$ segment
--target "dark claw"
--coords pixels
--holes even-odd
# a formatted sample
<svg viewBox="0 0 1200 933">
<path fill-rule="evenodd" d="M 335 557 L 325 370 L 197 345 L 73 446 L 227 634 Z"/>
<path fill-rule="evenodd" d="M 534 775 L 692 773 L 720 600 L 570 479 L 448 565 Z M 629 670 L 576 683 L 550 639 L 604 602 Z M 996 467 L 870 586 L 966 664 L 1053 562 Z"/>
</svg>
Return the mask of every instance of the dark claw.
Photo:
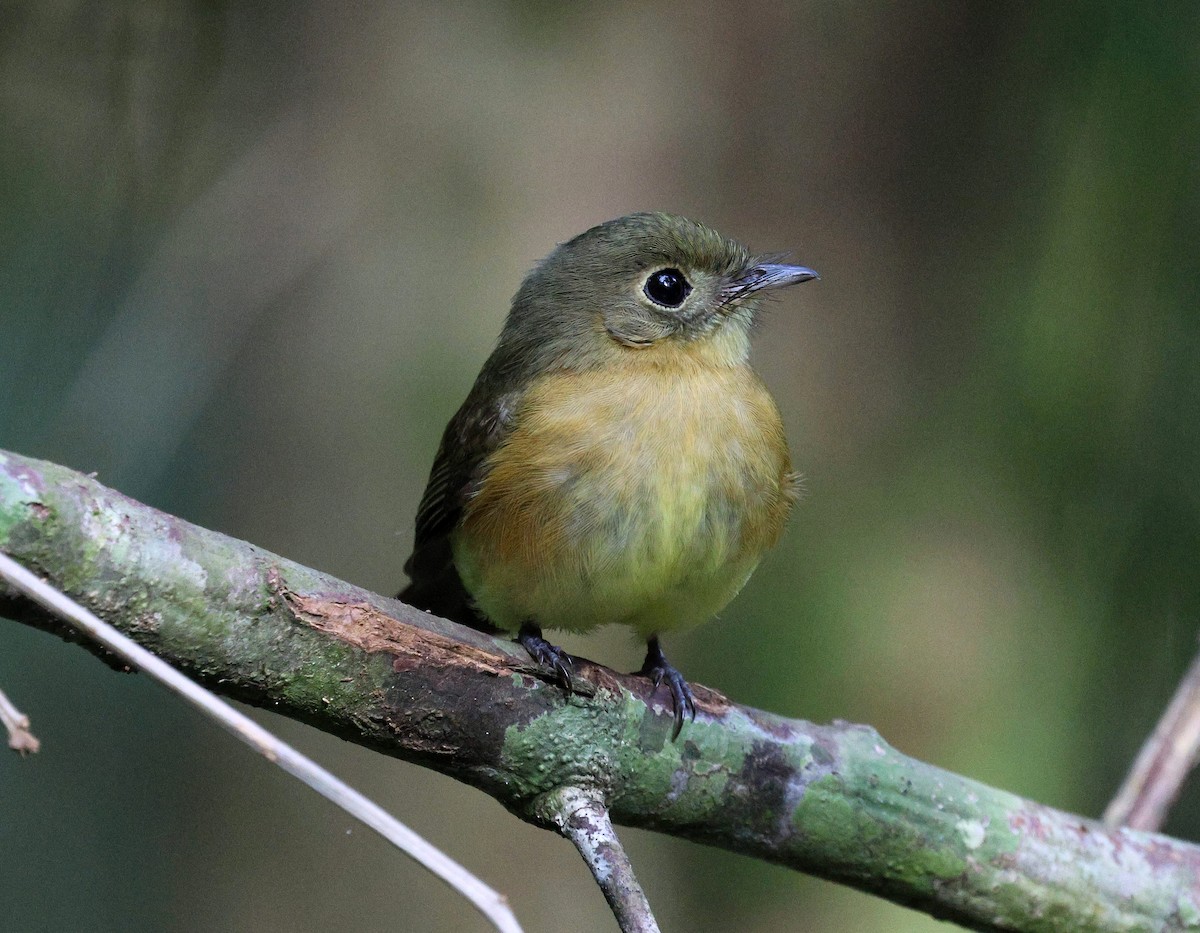
<svg viewBox="0 0 1200 933">
<path fill-rule="evenodd" d="M 682 729 L 685 712 L 693 722 L 697 713 L 692 691 L 682 674 L 669 663 L 662 652 L 657 636 L 648 640 L 648 650 L 642 669 L 637 673 L 651 678 L 655 692 L 665 678 L 672 697 L 674 724 L 671 740 L 676 741 Z"/>
<path fill-rule="evenodd" d="M 537 663 L 554 671 L 557 678 L 569 697 L 573 692 L 571 676 L 573 667 L 573 658 L 560 648 L 551 644 L 543 638 L 539 626 L 527 624 L 520 629 L 517 640 Z"/>
</svg>

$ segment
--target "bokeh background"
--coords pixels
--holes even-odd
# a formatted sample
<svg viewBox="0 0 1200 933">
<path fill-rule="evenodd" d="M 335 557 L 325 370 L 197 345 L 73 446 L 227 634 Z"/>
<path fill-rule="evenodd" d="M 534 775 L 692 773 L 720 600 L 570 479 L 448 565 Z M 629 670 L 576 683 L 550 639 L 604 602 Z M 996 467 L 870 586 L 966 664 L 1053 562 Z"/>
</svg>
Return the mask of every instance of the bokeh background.
<svg viewBox="0 0 1200 933">
<path fill-rule="evenodd" d="M 778 399 L 809 494 L 783 542 L 720 621 L 668 642 L 669 654 L 691 678 L 785 715 L 870 722 L 903 751 L 1053 805 L 1098 816 L 1194 651 L 1200 610 L 1200 16 L 1194 3 L 783 3 L 323 2 L 0 2 L 0 447 L 72 465 L 139 499 L 387 594 L 400 586 L 413 517 L 441 428 L 471 385 L 524 271 L 555 244 L 597 222 L 637 209 L 666 209 L 701 219 L 761 250 L 787 250 L 824 276 L 775 302 L 758 335 L 756 364 Z M 32 760 L 0 755 L 0 901 L 9 930 L 457 931 L 486 929 L 464 902 L 159 690 L 40 633 L 0 621 L 0 686 L 30 714 L 45 749 Z M 267 714 L 259 717 L 509 894 L 528 931 L 614 929 L 603 900 L 567 843 L 519 823 L 481 793 Z M 666 930 L 932 931 L 942 924 L 867 896 L 723 852 L 627 829 L 623 835 Z M 565 644 L 627 670 L 641 663 L 640 648 L 619 631 Z M 1168 830 L 1200 837 L 1200 789 L 1189 789 Z"/>
</svg>

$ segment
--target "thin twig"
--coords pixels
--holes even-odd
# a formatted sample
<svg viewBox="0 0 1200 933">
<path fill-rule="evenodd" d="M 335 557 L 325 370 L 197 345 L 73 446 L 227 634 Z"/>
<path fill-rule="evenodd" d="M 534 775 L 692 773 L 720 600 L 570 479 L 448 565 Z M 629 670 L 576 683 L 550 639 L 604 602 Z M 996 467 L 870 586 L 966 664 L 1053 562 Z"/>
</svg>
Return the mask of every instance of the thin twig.
<svg viewBox="0 0 1200 933">
<path fill-rule="evenodd" d="M 659 927 L 626 853 L 615 832 L 606 806 L 598 795 L 576 787 L 560 788 L 537 808 L 567 838 L 576 846 L 601 889 L 623 933 L 659 933 Z"/>
<path fill-rule="evenodd" d="M 1171 701 L 1150 737 L 1146 740 L 1122 786 L 1105 811 L 1104 822 L 1111 827 L 1124 826 L 1145 831 L 1157 831 L 1164 821 L 1200 751 L 1200 654 L 1198 654 L 1183 677 Z"/>
<path fill-rule="evenodd" d="M 29 718 L 18 710 L 4 693 L 0 690 L 0 719 L 8 733 L 8 747 L 23 756 L 29 754 L 36 753 L 40 747 L 40 742 L 29 730 L 30 723 Z"/>
<path fill-rule="evenodd" d="M 194 682 L 1 552 L 0 576 L 12 586 L 134 666 L 159 681 L 217 721 L 225 729 L 395 845 L 463 895 L 502 933 L 521 933 L 521 929 L 505 898 L 348 785 Z"/>
</svg>

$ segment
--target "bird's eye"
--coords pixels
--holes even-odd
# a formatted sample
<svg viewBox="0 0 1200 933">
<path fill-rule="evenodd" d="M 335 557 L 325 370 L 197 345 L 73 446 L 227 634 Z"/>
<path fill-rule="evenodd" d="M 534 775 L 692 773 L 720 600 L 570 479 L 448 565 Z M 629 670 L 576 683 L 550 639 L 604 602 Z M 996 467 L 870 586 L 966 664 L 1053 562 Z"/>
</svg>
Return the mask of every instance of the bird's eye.
<svg viewBox="0 0 1200 933">
<path fill-rule="evenodd" d="M 647 297 L 656 304 L 670 308 L 677 308 L 684 302 L 691 290 L 691 285 L 679 270 L 672 268 L 668 268 L 653 272 L 645 282 L 643 290 Z"/>
</svg>

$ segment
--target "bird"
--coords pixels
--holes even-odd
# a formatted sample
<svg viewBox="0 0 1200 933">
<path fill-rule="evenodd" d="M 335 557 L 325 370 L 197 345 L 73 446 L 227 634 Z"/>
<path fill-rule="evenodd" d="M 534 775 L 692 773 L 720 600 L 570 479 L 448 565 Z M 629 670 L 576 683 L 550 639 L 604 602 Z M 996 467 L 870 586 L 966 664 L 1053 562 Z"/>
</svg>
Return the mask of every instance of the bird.
<svg viewBox="0 0 1200 933">
<path fill-rule="evenodd" d="M 780 288 L 819 278 L 813 270 L 749 252 L 748 248 L 701 223 L 662 212 L 639 212 L 602 223 L 557 246 L 521 282 L 494 348 L 461 406 L 445 428 L 417 514 L 413 551 L 404 568 L 411 581 L 398 597 L 412 606 L 491 633 L 513 633 L 534 661 L 570 691 L 573 657 L 544 638 L 544 628 L 583 633 L 613 622 L 630 626 L 648 646 L 641 674 L 669 688 L 677 740 L 686 714 L 693 722 L 697 711 L 691 686 L 663 653 L 660 636 L 702 623 L 724 610 L 783 531 L 799 489 L 777 404 L 748 361 L 751 330 L 764 297 Z"/>
</svg>

